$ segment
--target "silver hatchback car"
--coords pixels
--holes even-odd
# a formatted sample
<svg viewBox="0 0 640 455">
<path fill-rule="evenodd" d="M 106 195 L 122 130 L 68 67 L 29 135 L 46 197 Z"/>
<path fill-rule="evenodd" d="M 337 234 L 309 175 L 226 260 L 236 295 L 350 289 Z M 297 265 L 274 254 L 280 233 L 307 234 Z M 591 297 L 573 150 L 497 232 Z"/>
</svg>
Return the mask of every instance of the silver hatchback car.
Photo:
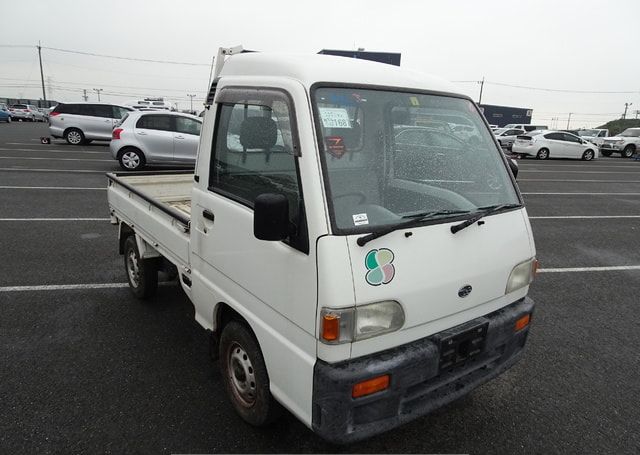
<svg viewBox="0 0 640 455">
<path fill-rule="evenodd" d="M 106 103 L 60 103 L 49 113 L 49 131 L 51 136 L 55 138 L 64 138 L 70 145 L 81 145 L 96 140 L 110 141 L 114 126 L 129 112 L 134 108 Z"/>
<path fill-rule="evenodd" d="M 191 166 L 195 164 L 200 132 L 203 120 L 195 116 L 180 113 L 163 111 L 135 111 L 126 115 L 113 131 L 110 147 L 113 158 L 119 161 L 122 168 L 126 170 L 139 170 L 148 164 L 169 164 Z"/>
</svg>

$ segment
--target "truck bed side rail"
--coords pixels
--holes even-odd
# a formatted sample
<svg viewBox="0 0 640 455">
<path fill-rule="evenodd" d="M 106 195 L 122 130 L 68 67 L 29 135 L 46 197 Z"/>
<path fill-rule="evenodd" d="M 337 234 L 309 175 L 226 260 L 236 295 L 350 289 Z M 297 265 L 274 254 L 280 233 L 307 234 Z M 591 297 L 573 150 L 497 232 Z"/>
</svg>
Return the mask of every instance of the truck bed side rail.
<svg viewBox="0 0 640 455">
<path fill-rule="evenodd" d="M 149 195 L 122 180 L 119 176 L 149 175 L 148 173 L 140 172 L 128 172 L 125 174 L 106 173 L 106 175 L 109 180 L 109 187 L 114 182 L 135 194 L 163 212 L 175 219 L 183 225 L 185 229 L 185 232 L 189 232 L 190 228 L 190 218 L 182 212 L 170 206 L 158 201 Z M 193 173 L 193 171 L 177 172 L 174 171 L 173 174 L 180 173 Z"/>
</svg>

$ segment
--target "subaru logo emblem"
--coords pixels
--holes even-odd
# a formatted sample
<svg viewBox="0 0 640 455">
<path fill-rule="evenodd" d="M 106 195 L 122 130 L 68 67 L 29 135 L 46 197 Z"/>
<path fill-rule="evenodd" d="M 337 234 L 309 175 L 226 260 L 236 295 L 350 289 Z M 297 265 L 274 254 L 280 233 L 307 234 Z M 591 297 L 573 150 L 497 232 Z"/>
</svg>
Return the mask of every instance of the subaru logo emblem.
<svg viewBox="0 0 640 455">
<path fill-rule="evenodd" d="M 468 285 L 465 285 L 465 286 L 459 289 L 458 294 L 459 297 L 464 298 L 468 296 L 471 292 L 472 290 L 472 286 Z"/>
</svg>

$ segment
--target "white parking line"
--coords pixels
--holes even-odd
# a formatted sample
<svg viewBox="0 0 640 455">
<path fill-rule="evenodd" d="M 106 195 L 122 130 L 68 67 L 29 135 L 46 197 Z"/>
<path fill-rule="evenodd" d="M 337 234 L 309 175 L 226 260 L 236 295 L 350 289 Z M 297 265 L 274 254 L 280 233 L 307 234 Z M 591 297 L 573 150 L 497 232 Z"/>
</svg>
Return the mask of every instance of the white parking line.
<svg viewBox="0 0 640 455">
<path fill-rule="evenodd" d="M 45 149 L 34 149 L 12 148 L 1 148 L 0 146 L 0 151 L 5 152 L 12 152 L 16 151 L 23 152 L 35 152 L 58 153 L 71 153 L 94 154 L 101 154 L 99 155 L 109 154 L 110 152 L 109 150 L 103 151 L 97 151 L 75 150 Z"/>
<path fill-rule="evenodd" d="M 113 163 L 116 161 L 112 159 L 110 160 L 98 159 L 76 158 L 62 158 L 40 157 L 32 157 L 10 156 L 0 156 L 0 159 L 8 159 L 31 160 L 36 160 L 59 161 L 78 161 L 101 162 L 106 162 Z"/>
<path fill-rule="evenodd" d="M 583 195 L 594 196 L 603 195 L 612 196 L 623 195 L 636 196 L 640 195 L 640 192 L 632 193 L 633 192 L 626 193 L 628 192 L 521 192 L 522 195 L 580 195 L 585 196 Z"/>
<path fill-rule="evenodd" d="M 106 289 L 113 289 L 130 287 L 128 283 L 125 282 L 121 283 L 99 283 L 77 284 L 55 285 L 38 285 L 16 286 L 8 286 L 0 287 L 0 293 L 5 292 L 45 291 L 83 290 Z M 178 283 L 175 281 L 166 281 L 158 283 L 159 286 L 174 286 Z"/>
<path fill-rule="evenodd" d="M 20 190 L 24 189 L 29 190 L 27 189 L 38 190 L 106 190 L 106 187 L 38 187 L 16 186 L 0 186 L 0 189 L 20 189 Z"/>
<path fill-rule="evenodd" d="M 530 216 L 529 218 L 530 220 L 543 219 L 633 219 L 640 218 L 640 215 L 608 215 L 602 216 L 580 215 L 574 216 Z"/>
<path fill-rule="evenodd" d="M 0 287 L 0 292 L 13 292 L 36 291 L 74 290 L 102 289 L 119 288 L 129 287 L 128 283 L 93 283 L 91 284 L 79 284 L 57 285 L 45 285 L 23 286 L 10 286 Z"/>
<path fill-rule="evenodd" d="M 15 171 L 38 172 L 54 172 L 77 173 L 97 173 L 104 174 L 108 171 L 102 170 L 92 170 L 70 169 L 51 169 L 29 168 L 0 168 L 0 171 Z"/>
<path fill-rule="evenodd" d="M 635 265 L 631 266 L 614 266 L 592 267 L 586 267 L 564 268 L 543 268 L 538 270 L 539 273 L 560 273 L 583 272 L 592 272 L 615 271 L 640 270 L 640 265 Z"/>
<path fill-rule="evenodd" d="M 18 221 L 22 222 L 29 221 L 38 221 L 36 222 L 45 221 L 104 221 L 110 221 L 110 218 L 0 218 L 0 222 L 4 221 L 13 222 Z"/>
</svg>

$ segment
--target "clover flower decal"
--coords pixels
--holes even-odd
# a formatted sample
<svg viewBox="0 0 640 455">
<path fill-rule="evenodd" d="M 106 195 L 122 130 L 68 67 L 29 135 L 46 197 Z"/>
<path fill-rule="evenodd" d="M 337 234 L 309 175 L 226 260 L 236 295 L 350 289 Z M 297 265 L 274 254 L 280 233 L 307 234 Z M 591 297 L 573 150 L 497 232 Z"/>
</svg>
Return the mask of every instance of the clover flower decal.
<svg viewBox="0 0 640 455">
<path fill-rule="evenodd" d="M 388 284 L 393 278 L 395 274 L 395 268 L 392 263 L 394 259 L 394 255 L 392 251 L 383 247 L 382 249 L 375 249 L 368 252 L 365 258 L 365 265 L 368 270 L 365 278 L 368 284 L 375 286 L 383 284 Z"/>
</svg>

